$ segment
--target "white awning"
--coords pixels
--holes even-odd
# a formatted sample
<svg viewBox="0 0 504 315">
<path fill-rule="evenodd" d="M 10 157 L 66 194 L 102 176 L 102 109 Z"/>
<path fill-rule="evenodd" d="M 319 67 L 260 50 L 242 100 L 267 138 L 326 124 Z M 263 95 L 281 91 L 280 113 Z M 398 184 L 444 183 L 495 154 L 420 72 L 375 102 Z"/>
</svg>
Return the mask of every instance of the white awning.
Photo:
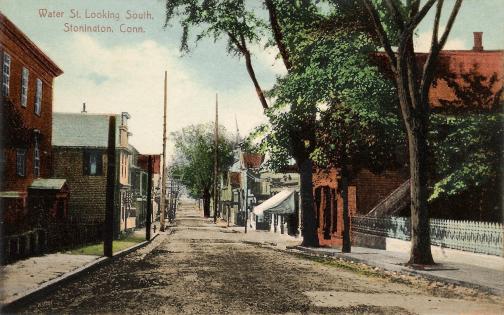
<svg viewBox="0 0 504 315">
<path fill-rule="evenodd" d="M 295 209 L 294 190 L 287 189 L 280 192 L 265 201 L 253 209 L 253 213 L 257 215 L 261 215 L 264 213 L 287 214 L 294 213 Z"/>
</svg>

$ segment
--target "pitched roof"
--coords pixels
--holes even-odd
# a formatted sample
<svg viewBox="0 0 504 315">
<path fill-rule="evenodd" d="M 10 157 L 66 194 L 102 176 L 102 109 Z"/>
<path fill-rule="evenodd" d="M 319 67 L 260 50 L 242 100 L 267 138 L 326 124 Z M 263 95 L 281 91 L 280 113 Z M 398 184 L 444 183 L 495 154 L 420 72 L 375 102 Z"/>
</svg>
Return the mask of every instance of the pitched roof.
<svg viewBox="0 0 504 315">
<path fill-rule="evenodd" d="M 452 76 L 457 85 L 467 86 L 472 79 L 468 76 L 472 73 L 482 76 L 483 81 L 481 83 L 488 86 L 488 81 L 494 75 L 497 80 L 491 88 L 491 93 L 494 95 L 503 88 L 504 78 L 504 50 L 499 51 L 441 51 L 439 57 L 438 73 L 439 79 L 431 88 L 429 94 L 429 99 L 433 107 L 438 107 L 443 106 L 443 102 L 452 102 L 458 99 L 453 88 L 449 84 L 449 77 Z M 422 67 L 428 54 L 417 54 L 417 58 L 421 60 L 419 63 Z M 477 91 L 473 90 L 471 91 L 477 93 Z"/>
<path fill-rule="evenodd" d="M 497 80 L 491 88 L 493 94 L 497 94 L 504 86 L 504 50 L 485 50 L 481 51 L 473 50 L 442 50 L 439 55 L 438 64 L 436 72 L 436 80 L 432 85 L 429 92 L 429 100 L 432 107 L 435 108 L 443 107 L 445 102 L 453 102 L 458 100 L 454 90 L 447 81 L 452 81 L 459 85 L 466 86 L 469 84 L 463 78 L 473 73 L 484 77 L 483 84 L 487 84 L 494 74 Z M 373 55 L 381 71 L 391 76 L 391 71 L 386 56 L 384 52 L 376 52 Z M 415 53 L 419 69 L 422 68 L 428 55 L 427 53 Z M 449 80 L 451 76 L 454 80 Z M 504 96 L 502 93 L 501 100 Z"/>
<path fill-rule="evenodd" d="M 81 147 L 89 147 L 104 148 L 108 147 L 108 140 L 109 118 L 112 114 L 93 114 L 71 113 L 60 113 L 54 112 L 53 117 L 52 146 Z M 119 145 L 119 135 L 120 115 L 116 115 L 116 146 Z"/>
</svg>

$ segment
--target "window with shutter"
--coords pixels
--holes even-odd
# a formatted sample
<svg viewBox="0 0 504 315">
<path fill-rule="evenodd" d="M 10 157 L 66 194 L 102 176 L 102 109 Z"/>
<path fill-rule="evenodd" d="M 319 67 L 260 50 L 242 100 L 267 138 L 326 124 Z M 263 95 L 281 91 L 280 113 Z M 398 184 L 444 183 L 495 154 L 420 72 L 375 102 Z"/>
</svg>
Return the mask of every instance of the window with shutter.
<svg viewBox="0 0 504 315">
<path fill-rule="evenodd" d="M 35 103 L 34 108 L 35 106 L 35 114 L 39 115 L 39 117 L 41 113 L 42 101 L 42 82 L 41 80 L 37 78 L 36 83 L 36 88 Z"/>
<path fill-rule="evenodd" d="M 10 82 L 11 64 L 11 59 L 10 55 L 5 52 L 3 53 L 2 72 L 2 93 L 5 97 L 9 95 Z"/>
<path fill-rule="evenodd" d="M 25 107 L 27 106 L 28 90 L 28 84 L 29 72 L 27 68 L 23 67 L 22 73 L 21 88 L 21 106 Z"/>
</svg>

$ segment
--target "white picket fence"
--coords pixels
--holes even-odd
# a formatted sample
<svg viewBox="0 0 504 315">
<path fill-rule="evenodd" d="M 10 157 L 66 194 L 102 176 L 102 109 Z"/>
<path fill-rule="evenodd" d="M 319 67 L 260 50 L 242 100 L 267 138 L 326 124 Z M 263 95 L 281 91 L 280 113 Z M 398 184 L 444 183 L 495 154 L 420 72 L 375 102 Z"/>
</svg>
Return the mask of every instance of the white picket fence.
<svg viewBox="0 0 504 315">
<path fill-rule="evenodd" d="M 504 232 L 504 226 L 500 223 L 435 219 L 430 219 L 431 244 L 443 247 L 478 253 L 500 256 L 504 256 L 504 248 L 503 244 Z M 411 228 L 410 219 L 406 217 L 380 217 L 354 216 L 352 219 L 352 231 L 368 234 L 405 240 L 410 240 L 411 232 Z"/>
</svg>

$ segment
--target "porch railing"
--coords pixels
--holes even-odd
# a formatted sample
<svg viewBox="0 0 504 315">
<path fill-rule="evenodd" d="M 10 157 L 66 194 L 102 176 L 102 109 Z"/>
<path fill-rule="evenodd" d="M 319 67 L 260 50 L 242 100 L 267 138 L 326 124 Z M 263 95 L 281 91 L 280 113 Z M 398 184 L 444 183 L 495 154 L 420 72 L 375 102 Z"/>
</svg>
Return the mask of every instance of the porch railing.
<svg viewBox="0 0 504 315">
<path fill-rule="evenodd" d="M 504 229 L 503 224 L 499 223 L 471 221 L 448 220 L 442 219 L 430 219 L 430 226 L 431 244 L 443 247 L 473 252 L 499 256 L 503 256 L 504 251 L 503 240 Z M 352 219 L 352 231 L 367 234 L 404 240 L 409 241 L 411 236 L 411 227 L 410 218 L 404 217 L 380 217 L 354 216 Z"/>
</svg>

